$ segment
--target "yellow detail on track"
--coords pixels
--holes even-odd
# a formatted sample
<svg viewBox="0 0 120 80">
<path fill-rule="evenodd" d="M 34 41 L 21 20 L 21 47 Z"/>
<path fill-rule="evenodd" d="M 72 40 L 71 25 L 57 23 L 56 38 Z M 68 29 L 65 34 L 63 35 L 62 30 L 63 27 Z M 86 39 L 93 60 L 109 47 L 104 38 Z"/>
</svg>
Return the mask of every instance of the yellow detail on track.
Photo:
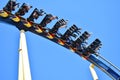
<svg viewBox="0 0 120 80">
<path fill-rule="evenodd" d="M 20 20 L 20 18 L 16 16 L 15 17 L 11 19 L 15 22 L 19 22 Z"/>
<path fill-rule="evenodd" d="M 65 42 L 61 40 L 58 40 L 58 43 L 61 45 L 65 45 Z"/>
<path fill-rule="evenodd" d="M 82 56 L 81 58 L 84 60 L 88 60 L 86 58 Z"/>
<path fill-rule="evenodd" d="M 35 31 L 39 33 L 42 33 L 44 31 L 38 27 Z"/>
<path fill-rule="evenodd" d="M 25 26 L 29 28 L 32 26 L 30 22 L 26 22 L 28 23 L 24 23 Z"/>
<path fill-rule="evenodd" d="M 76 50 L 75 48 L 70 47 L 69 49 L 73 52 L 77 51 Z"/>
<path fill-rule="evenodd" d="M 6 12 L 4 11 L 1 11 L 0 14 L 0 16 L 5 18 L 9 16 L 10 15 Z"/>
<path fill-rule="evenodd" d="M 55 37 L 51 34 L 49 32 L 47 36 L 49 39 L 53 39 Z"/>
</svg>

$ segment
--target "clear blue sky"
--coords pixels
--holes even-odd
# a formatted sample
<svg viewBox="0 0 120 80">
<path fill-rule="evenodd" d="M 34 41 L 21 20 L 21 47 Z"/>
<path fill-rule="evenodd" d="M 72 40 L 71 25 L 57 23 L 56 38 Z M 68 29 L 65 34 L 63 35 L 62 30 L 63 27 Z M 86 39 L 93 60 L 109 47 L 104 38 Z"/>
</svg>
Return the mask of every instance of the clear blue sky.
<svg viewBox="0 0 120 80">
<path fill-rule="evenodd" d="M 120 0 L 68 0 L 21 0 L 17 0 L 18 2 L 23 3 L 23 2 L 28 3 L 33 6 L 29 13 L 24 16 L 26 17 L 31 13 L 34 8 L 44 9 L 47 13 L 50 13 L 64 19 L 69 20 L 68 25 L 69 28 L 72 24 L 76 24 L 78 27 L 82 27 L 83 31 L 88 30 L 86 31 L 92 32 L 92 35 L 88 42 L 92 42 L 95 38 L 99 38 L 102 42 L 103 45 L 100 51 L 101 55 L 102 55 L 107 59 L 109 60 L 117 66 L 120 67 L 120 52 L 119 54 L 120 46 L 119 48 L 120 42 Z M 66 49 L 54 43 L 34 34 L 29 32 L 26 32 L 26 33 L 28 48 L 30 63 L 32 75 L 32 79 L 35 80 L 92 80 L 92 78 L 88 67 L 90 63 L 89 62 L 84 60 L 77 55 Z M 0 74 L 0 78 L 3 80 L 17 80 L 18 74 L 18 58 L 19 38 L 19 30 L 13 26 L 0 22 Z M 99 80 L 111 80 L 107 75 L 97 68 L 96 68 L 99 78 Z M 7 0 L 5 0 L 0 2 L 0 9 L 2 9 L 7 2 Z M 56 21 L 53 21 L 52 23 L 47 26 L 51 28 L 52 26 Z M 41 17 L 35 22 L 39 22 L 43 19 Z M 65 31 L 65 29 L 62 30 Z"/>
</svg>

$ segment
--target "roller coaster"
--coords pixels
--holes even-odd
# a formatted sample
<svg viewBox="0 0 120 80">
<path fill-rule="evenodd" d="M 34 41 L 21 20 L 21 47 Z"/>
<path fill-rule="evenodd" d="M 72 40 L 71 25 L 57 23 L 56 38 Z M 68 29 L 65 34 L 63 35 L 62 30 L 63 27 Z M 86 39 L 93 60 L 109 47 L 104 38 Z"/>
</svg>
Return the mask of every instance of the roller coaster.
<svg viewBox="0 0 120 80">
<path fill-rule="evenodd" d="M 87 46 L 87 42 L 86 41 L 90 36 L 91 34 L 87 31 L 81 33 L 81 28 L 79 28 L 74 24 L 63 34 L 59 32 L 59 29 L 67 26 L 67 20 L 61 19 L 60 19 L 56 16 L 51 15 L 53 14 L 48 14 L 44 11 L 42 9 L 40 10 L 36 8 L 35 8 L 31 14 L 27 19 L 23 17 L 27 12 L 33 7 L 25 3 L 23 3 L 15 14 L 12 13 L 12 11 L 14 11 L 19 7 L 19 3 L 13 0 L 9 0 L 7 4 L 0 10 L 0 21 L 4 22 L 4 23 L 12 25 L 19 29 L 21 32 L 22 33 L 29 31 L 35 34 L 43 37 L 53 42 L 54 42 L 59 45 L 77 54 L 81 57 L 85 59 L 91 63 L 95 66 L 96 66 L 105 73 L 109 76 L 114 80 L 120 80 L 120 69 L 114 65 L 109 61 L 107 60 L 102 56 L 98 52 L 102 45 L 101 41 L 98 38 L 94 40 L 91 44 Z M 48 28 L 47 25 L 55 19 L 59 19 L 52 28 Z M 41 22 L 36 24 L 34 20 L 40 18 L 38 17 L 43 16 L 44 14 L 45 16 Z M 99 59 L 97 57 L 101 58 L 102 60 L 102 61 Z M 107 62 L 107 64 L 103 62 L 103 61 Z M 111 66 L 113 67 L 109 67 L 109 65 Z"/>
</svg>

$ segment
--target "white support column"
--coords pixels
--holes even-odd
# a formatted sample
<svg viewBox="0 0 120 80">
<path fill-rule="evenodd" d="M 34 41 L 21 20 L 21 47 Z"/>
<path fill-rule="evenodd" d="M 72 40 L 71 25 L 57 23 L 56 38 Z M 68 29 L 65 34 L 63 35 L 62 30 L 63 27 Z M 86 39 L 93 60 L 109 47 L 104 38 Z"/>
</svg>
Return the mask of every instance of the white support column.
<svg viewBox="0 0 120 80">
<path fill-rule="evenodd" d="M 19 69 L 18 76 L 18 80 L 32 80 L 31 77 L 30 67 L 29 62 L 28 54 L 27 47 L 25 34 L 24 30 L 21 30 L 20 35 L 20 41 L 19 54 Z"/>
<path fill-rule="evenodd" d="M 89 68 L 93 78 L 93 80 L 98 80 L 98 77 L 95 70 L 94 69 L 94 64 L 90 64 Z"/>
</svg>

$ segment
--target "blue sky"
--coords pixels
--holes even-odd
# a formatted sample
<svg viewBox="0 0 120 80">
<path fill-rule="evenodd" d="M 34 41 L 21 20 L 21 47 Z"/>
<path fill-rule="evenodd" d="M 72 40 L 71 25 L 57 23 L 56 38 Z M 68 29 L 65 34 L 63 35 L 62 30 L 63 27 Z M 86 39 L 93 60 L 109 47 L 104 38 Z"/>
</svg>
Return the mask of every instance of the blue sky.
<svg viewBox="0 0 120 80">
<path fill-rule="evenodd" d="M 68 26 L 69 28 L 72 24 L 76 24 L 77 26 L 82 28 L 82 32 L 87 31 L 92 33 L 91 37 L 88 41 L 89 43 L 93 41 L 95 38 L 99 38 L 102 42 L 102 47 L 100 51 L 101 55 L 102 55 L 107 59 L 117 66 L 120 67 L 119 57 L 120 55 L 119 51 L 120 49 L 119 44 L 120 46 L 120 35 L 119 37 L 120 25 L 120 1 L 118 0 L 67 0 L 20 0 L 16 0 L 22 4 L 23 2 L 28 3 L 34 7 L 23 17 L 27 17 L 31 13 L 34 8 L 44 9 L 45 12 L 50 13 L 64 19 L 68 20 Z M 28 48 L 30 63 L 32 75 L 32 79 L 35 80 L 92 80 L 92 78 L 88 67 L 90 63 L 89 62 L 84 60 L 77 55 L 70 51 L 48 40 L 41 37 L 30 32 L 26 32 L 26 36 L 27 40 Z M 18 74 L 18 58 L 19 38 L 19 30 L 13 26 L 0 22 L 0 55 L 0 78 L 3 80 L 17 80 Z M 111 80 L 107 75 L 97 68 L 96 68 L 99 78 L 99 80 Z M 0 8 L 1 10 L 7 2 L 7 0 L 3 0 L 5 1 L 1 1 Z M 55 24 L 56 20 L 54 21 L 47 26 L 51 28 L 54 24 Z M 43 17 L 41 17 L 35 22 L 39 22 L 41 21 Z M 65 29 L 62 30 L 65 31 Z"/>
</svg>

